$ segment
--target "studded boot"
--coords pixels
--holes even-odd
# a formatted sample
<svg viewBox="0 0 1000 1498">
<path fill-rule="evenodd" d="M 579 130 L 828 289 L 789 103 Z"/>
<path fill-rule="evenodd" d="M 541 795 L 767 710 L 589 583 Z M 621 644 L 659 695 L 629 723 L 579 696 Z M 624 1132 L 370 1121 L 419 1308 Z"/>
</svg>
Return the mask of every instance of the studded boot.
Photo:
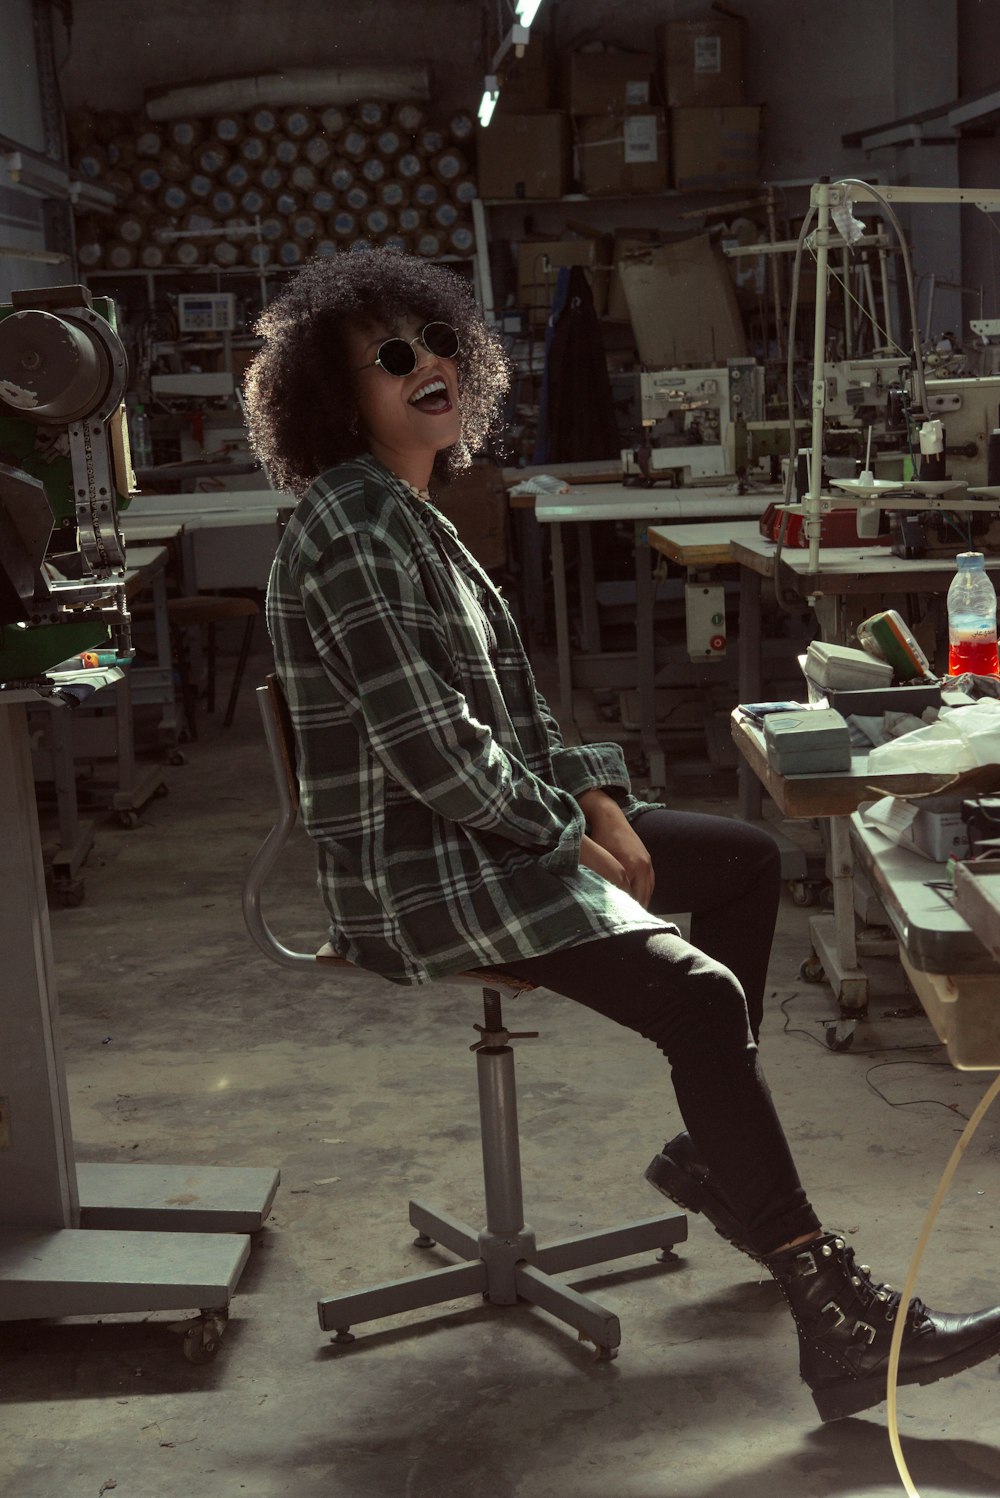
<svg viewBox="0 0 1000 1498">
<path fill-rule="evenodd" d="M 712 1179 L 709 1169 L 699 1158 L 694 1142 L 688 1133 L 682 1132 L 666 1143 L 661 1152 L 654 1157 L 644 1173 L 645 1179 L 666 1197 L 689 1212 L 703 1214 L 724 1239 L 752 1257 L 758 1257 L 745 1245 L 745 1228 L 736 1213 Z"/>
<path fill-rule="evenodd" d="M 807 1244 L 772 1255 L 762 1261 L 774 1276 L 790 1308 L 798 1332 L 801 1376 L 810 1388 L 821 1419 L 827 1421 L 855 1414 L 881 1402 L 886 1396 L 890 1344 L 901 1296 L 887 1285 L 874 1283 L 867 1267 L 856 1263 L 853 1251 L 840 1236 L 826 1235 Z M 968 1315 L 934 1313 L 914 1297 L 908 1308 L 898 1370 L 898 1385 L 927 1384 L 975 1366 L 1000 1351 L 1000 1307 Z"/>
</svg>

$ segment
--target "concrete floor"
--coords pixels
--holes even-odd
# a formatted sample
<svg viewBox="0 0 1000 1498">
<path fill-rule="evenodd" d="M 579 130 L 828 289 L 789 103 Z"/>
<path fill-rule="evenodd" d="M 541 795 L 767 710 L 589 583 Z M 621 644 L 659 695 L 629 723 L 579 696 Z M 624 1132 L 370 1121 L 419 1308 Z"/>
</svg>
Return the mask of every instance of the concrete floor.
<svg viewBox="0 0 1000 1498">
<path fill-rule="evenodd" d="M 347 1351 L 332 1348 L 315 1321 L 316 1296 L 410 1273 L 449 1256 L 412 1247 L 405 1202 L 415 1193 L 477 1223 L 481 1215 L 471 1002 L 453 990 L 399 991 L 374 979 L 287 973 L 257 954 L 241 925 L 241 876 L 268 826 L 274 799 L 249 687 L 231 731 L 203 719 L 202 734 L 133 832 L 101 821 L 82 907 L 51 913 L 73 1121 L 81 1159 L 280 1166 L 283 1184 L 233 1301 L 231 1323 L 216 1361 L 196 1368 L 185 1361 L 168 1316 L 5 1325 L 0 1363 L 0 1491 L 22 1498 L 276 1498 L 823 1498 L 900 1493 L 882 1409 L 823 1428 L 798 1374 L 792 1325 L 774 1286 L 695 1218 L 675 1266 L 637 1258 L 573 1279 L 621 1316 L 622 1354 L 607 1364 L 542 1312 L 463 1301 L 373 1326 Z M 845 1230 L 878 1275 L 900 1284 L 937 1179 L 986 1080 L 952 1071 L 891 963 L 851 1052 L 833 1053 L 822 1042 L 833 1008 L 827 990 L 799 982 L 809 914 L 784 900 L 774 954 L 764 1048 L 767 1071 L 809 1191 L 829 1226 Z M 517 1049 L 526 1211 L 541 1240 L 653 1214 L 663 1205 L 641 1178 L 652 1151 L 680 1124 L 664 1063 L 650 1045 L 542 991 L 508 1005 L 508 1018 L 543 1035 Z M 923 1498 L 1000 1493 L 997 1363 L 899 1398 L 905 1456 Z M 998 1126 L 988 1118 L 964 1160 L 928 1252 L 919 1289 L 930 1305 L 966 1310 L 998 1300 Z M 313 949 L 325 935 L 304 839 L 270 905 L 276 928 Z M 733 814 L 735 776 L 678 777 L 670 799 Z M 261 680 L 268 662 L 260 652 L 247 679 Z"/>
</svg>

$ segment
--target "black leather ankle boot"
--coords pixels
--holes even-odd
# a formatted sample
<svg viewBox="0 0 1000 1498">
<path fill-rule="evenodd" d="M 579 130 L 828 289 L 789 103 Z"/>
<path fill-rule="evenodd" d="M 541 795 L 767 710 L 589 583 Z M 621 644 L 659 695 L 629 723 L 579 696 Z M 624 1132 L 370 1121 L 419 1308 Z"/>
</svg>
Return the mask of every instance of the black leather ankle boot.
<svg viewBox="0 0 1000 1498">
<path fill-rule="evenodd" d="M 856 1264 L 854 1253 L 840 1236 L 826 1235 L 805 1245 L 762 1259 L 778 1283 L 789 1306 L 798 1331 L 801 1376 L 809 1386 L 822 1421 L 850 1416 L 879 1403 L 886 1397 L 890 1343 L 901 1296 L 887 1285 L 874 1283 L 866 1266 Z M 898 1385 L 927 1384 L 974 1366 L 1000 1351 L 1000 1307 L 968 1315 L 934 1313 L 915 1297 L 909 1306 L 899 1362 Z"/>
<path fill-rule="evenodd" d="M 739 1218 L 712 1180 L 709 1169 L 699 1158 L 693 1141 L 689 1133 L 683 1132 L 665 1144 L 662 1151 L 651 1161 L 644 1174 L 646 1179 L 665 1196 L 687 1211 L 704 1214 L 722 1237 L 744 1252 L 751 1253 L 745 1243 L 745 1230 Z"/>
</svg>

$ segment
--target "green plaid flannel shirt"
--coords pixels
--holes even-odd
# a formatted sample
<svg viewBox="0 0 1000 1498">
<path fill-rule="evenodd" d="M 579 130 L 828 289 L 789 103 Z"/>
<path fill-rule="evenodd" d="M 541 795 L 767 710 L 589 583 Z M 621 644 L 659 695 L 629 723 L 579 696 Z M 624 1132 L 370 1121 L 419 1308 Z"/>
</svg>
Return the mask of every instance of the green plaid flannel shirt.
<svg viewBox="0 0 1000 1498">
<path fill-rule="evenodd" d="M 612 933 L 665 927 L 628 895 L 578 863 L 584 817 L 575 796 L 597 786 L 615 796 L 630 819 L 649 806 L 632 797 L 622 752 L 615 743 L 564 747 L 556 721 L 538 692 L 522 642 L 500 593 L 461 542 L 449 521 L 376 460 L 366 456 L 322 474 L 298 505 L 281 539 L 269 580 L 266 616 L 295 731 L 303 821 L 318 849 L 318 881 L 330 917 L 330 941 L 339 955 L 397 982 L 414 985 L 447 973 L 539 955 Z"/>
</svg>

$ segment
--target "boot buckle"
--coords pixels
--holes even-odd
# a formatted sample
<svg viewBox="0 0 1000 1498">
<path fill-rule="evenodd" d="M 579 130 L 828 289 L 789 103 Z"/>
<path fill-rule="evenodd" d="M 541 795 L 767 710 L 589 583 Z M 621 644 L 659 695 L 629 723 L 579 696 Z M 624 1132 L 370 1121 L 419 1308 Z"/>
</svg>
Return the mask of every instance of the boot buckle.
<svg viewBox="0 0 1000 1498">
<path fill-rule="evenodd" d="M 855 1323 L 852 1334 L 854 1336 L 862 1335 L 869 1346 L 873 1343 L 876 1335 L 875 1329 L 870 1325 L 859 1320 Z"/>
<path fill-rule="evenodd" d="M 833 1323 L 831 1330 L 836 1328 L 843 1324 L 846 1318 L 840 1307 L 835 1302 L 831 1301 L 822 1308 L 822 1315 L 832 1312 L 836 1318 Z"/>
<path fill-rule="evenodd" d="M 814 1256 L 811 1252 L 807 1251 L 795 1256 L 794 1261 L 797 1267 L 797 1273 L 799 1277 L 808 1277 L 818 1274 L 819 1270 Z"/>
</svg>

